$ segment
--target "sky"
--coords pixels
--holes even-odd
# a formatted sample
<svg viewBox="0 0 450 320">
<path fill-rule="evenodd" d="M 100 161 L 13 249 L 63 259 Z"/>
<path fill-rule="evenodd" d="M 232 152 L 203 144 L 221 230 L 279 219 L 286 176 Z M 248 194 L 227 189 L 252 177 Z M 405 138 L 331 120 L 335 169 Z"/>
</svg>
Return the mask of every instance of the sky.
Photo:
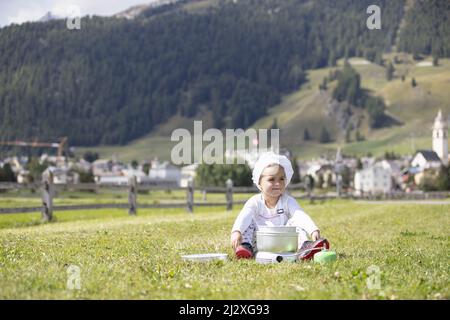
<svg viewBox="0 0 450 320">
<path fill-rule="evenodd" d="M 38 20 L 49 11 L 54 15 L 63 17 L 67 17 L 69 8 L 74 5 L 80 9 L 81 16 L 90 15 L 111 15 L 125 10 L 134 5 L 149 3 L 155 0 L 0 0 L 0 27 L 15 23 L 19 24 L 25 22 Z"/>
</svg>

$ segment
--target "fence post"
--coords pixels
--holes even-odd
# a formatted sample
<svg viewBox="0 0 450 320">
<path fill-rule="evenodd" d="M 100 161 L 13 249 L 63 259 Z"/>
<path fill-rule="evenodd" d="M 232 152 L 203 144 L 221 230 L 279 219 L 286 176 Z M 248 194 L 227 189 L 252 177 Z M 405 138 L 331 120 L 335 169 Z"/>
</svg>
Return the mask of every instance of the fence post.
<svg viewBox="0 0 450 320">
<path fill-rule="evenodd" d="M 41 212 L 42 220 L 46 222 L 51 221 L 53 218 L 53 200 L 54 194 L 53 177 L 53 173 L 49 170 L 48 173 L 43 173 L 42 176 L 43 185 L 42 202 L 43 206 Z"/>
<path fill-rule="evenodd" d="M 137 213 L 137 181 L 136 176 L 133 176 L 129 178 L 129 188 L 128 197 L 129 207 L 128 214 L 131 215 L 136 215 Z"/>
<path fill-rule="evenodd" d="M 202 194 L 202 201 L 205 203 L 207 200 L 207 194 L 206 189 L 203 189 Z"/>
<path fill-rule="evenodd" d="M 231 211 L 233 208 L 233 181 L 230 179 L 229 178 L 226 182 L 226 197 L 227 207 L 227 211 Z"/>
<path fill-rule="evenodd" d="M 189 213 L 193 213 L 194 194 L 194 183 L 193 179 L 189 179 L 188 181 L 187 192 L 187 210 Z"/>
</svg>

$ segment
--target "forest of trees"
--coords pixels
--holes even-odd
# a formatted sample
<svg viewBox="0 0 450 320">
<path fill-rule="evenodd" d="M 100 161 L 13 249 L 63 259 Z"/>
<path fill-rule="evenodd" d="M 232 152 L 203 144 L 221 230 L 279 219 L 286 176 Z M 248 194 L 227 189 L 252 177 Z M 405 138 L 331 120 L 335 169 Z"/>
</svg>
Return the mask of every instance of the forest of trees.
<svg viewBox="0 0 450 320">
<path fill-rule="evenodd" d="M 404 0 L 316 0 L 247 0 L 235 2 L 225 1 L 200 13 L 190 12 L 183 9 L 184 0 L 180 4 L 145 12 L 134 20 L 93 17 L 83 17 L 81 30 L 68 30 L 63 20 L 10 26 L 0 29 L 0 136 L 4 139 L 69 136 L 73 145 L 122 144 L 148 133 L 157 125 L 166 121 L 175 114 L 193 117 L 204 109 L 212 111 L 215 127 L 245 128 L 267 113 L 267 109 L 279 102 L 282 95 L 298 88 L 305 80 L 305 70 L 333 65 L 341 57 L 362 56 L 375 60 L 394 44 L 396 33 L 403 15 Z M 366 26 L 366 8 L 374 3 L 382 8 L 382 30 L 369 30 Z M 439 48 L 443 56 L 449 53 L 443 43 Z M 374 110 L 380 107 L 378 102 L 372 102 Z M 417 32 L 429 32 L 418 27 Z"/>
<path fill-rule="evenodd" d="M 435 58 L 442 57 L 450 57 L 450 1 L 446 0 L 416 0 L 413 7 L 410 9 L 405 17 L 405 25 L 401 30 L 398 45 L 398 50 L 416 54 L 420 54 L 431 55 Z"/>
<path fill-rule="evenodd" d="M 228 179 L 232 180 L 234 186 L 253 186 L 252 175 L 252 171 L 247 164 L 223 165 L 212 164 L 212 165 L 205 164 L 201 164 L 197 170 L 195 181 L 195 185 L 199 187 L 213 186 L 224 187 Z"/>
</svg>

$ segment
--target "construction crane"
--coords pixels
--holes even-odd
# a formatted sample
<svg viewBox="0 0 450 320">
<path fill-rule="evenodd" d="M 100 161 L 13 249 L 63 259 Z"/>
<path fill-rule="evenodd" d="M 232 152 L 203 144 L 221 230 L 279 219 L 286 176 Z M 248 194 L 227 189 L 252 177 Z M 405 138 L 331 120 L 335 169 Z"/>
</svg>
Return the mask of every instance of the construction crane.
<svg viewBox="0 0 450 320">
<path fill-rule="evenodd" d="M 62 137 L 58 143 L 40 142 L 36 140 L 32 142 L 23 141 L 19 140 L 11 141 L 0 141 L 0 145 L 18 146 L 21 147 L 45 147 L 56 148 L 58 149 L 57 154 L 58 160 L 60 160 L 61 159 L 64 147 L 68 139 L 67 137 Z"/>
</svg>

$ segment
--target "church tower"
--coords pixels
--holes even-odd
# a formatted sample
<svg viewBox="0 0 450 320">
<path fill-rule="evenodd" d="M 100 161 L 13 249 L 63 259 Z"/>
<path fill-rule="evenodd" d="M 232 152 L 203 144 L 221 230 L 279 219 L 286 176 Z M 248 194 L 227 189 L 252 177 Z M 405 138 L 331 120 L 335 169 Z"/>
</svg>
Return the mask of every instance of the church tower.
<svg viewBox="0 0 450 320">
<path fill-rule="evenodd" d="M 439 111 L 437 116 L 435 119 L 433 129 L 433 149 L 439 157 L 444 165 L 448 166 L 448 128 L 446 119 L 442 115 L 441 109 Z"/>
</svg>

